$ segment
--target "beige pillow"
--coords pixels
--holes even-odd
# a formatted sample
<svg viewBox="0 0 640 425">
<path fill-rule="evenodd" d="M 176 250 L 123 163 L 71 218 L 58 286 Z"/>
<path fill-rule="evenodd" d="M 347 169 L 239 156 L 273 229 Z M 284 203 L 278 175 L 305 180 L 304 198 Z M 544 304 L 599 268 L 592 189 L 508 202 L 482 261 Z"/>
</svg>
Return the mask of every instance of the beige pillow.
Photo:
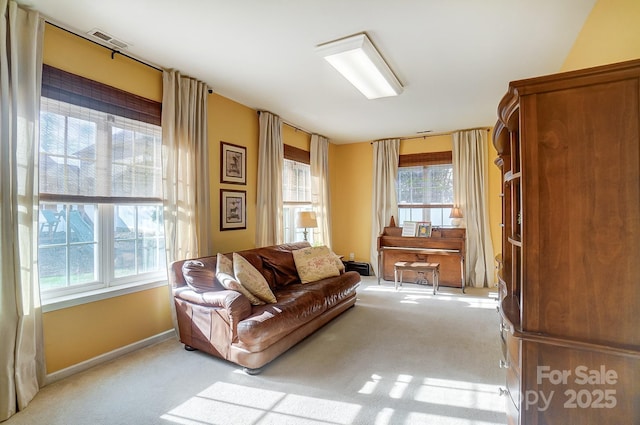
<svg viewBox="0 0 640 425">
<path fill-rule="evenodd" d="M 345 270 L 345 265 L 337 254 L 333 253 L 332 253 L 335 259 L 336 264 L 338 269 L 340 273 L 343 273 Z"/>
<path fill-rule="evenodd" d="M 302 283 L 307 283 L 312 282 L 326 278 L 341 275 L 337 265 L 337 256 L 333 253 L 325 246 L 315 246 L 292 251 L 297 271 Z"/>
<path fill-rule="evenodd" d="M 233 269 L 236 280 L 246 289 L 262 301 L 269 303 L 274 303 L 277 301 L 266 280 L 262 274 L 242 256 L 236 253 L 233 253 Z"/>
<path fill-rule="evenodd" d="M 255 296 L 238 282 L 234 275 L 233 265 L 232 260 L 222 254 L 218 253 L 217 255 L 216 276 L 221 285 L 227 289 L 236 291 L 241 293 L 248 298 L 250 303 L 253 305 L 263 305 L 266 303 Z"/>
</svg>

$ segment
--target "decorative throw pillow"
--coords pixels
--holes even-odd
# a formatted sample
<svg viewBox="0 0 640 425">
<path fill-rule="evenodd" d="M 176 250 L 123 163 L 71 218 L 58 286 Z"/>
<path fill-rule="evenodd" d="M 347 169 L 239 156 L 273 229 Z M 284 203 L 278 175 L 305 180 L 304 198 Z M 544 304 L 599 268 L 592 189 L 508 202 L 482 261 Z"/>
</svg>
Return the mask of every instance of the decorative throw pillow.
<svg viewBox="0 0 640 425">
<path fill-rule="evenodd" d="M 343 273 L 345 270 L 345 266 L 344 264 L 338 255 L 332 252 L 333 255 L 335 259 L 336 264 L 340 273 Z"/>
<path fill-rule="evenodd" d="M 302 283 L 307 283 L 326 278 L 341 275 L 336 262 L 336 256 L 325 246 L 316 246 L 293 251 L 294 262 Z"/>
<path fill-rule="evenodd" d="M 222 254 L 218 253 L 217 256 L 216 277 L 222 286 L 227 289 L 239 292 L 248 298 L 250 303 L 253 305 L 263 305 L 266 303 L 255 296 L 238 282 L 234 275 L 233 265 L 232 260 Z"/>
<path fill-rule="evenodd" d="M 211 268 L 207 268 L 201 260 L 188 260 L 183 263 L 182 267 L 182 271 L 185 281 L 190 288 L 199 293 L 210 291 L 215 287 L 215 271 Z"/>
<path fill-rule="evenodd" d="M 233 269 L 236 280 L 246 289 L 262 301 L 269 303 L 274 303 L 277 301 L 275 296 L 271 290 L 268 283 L 263 275 L 243 257 L 237 253 L 233 253 Z"/>
</svg>

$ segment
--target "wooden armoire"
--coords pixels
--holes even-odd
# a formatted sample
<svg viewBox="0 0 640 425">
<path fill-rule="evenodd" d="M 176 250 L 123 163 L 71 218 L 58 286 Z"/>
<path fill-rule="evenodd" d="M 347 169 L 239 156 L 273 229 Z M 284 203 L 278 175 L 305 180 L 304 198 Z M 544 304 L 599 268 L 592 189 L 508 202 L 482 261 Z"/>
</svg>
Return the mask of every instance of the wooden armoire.
<svg viewBox="0 0 640 425">
<path fill-rule="evenodd" d="M 500 363 L 506 370 L 505 398 L 509 423 L 533 425 L 606 424 L 640 424 L 640 60 L 511 82 L 498 108 L 499 117 L 493 136 L 503 179 L 503 250 L 499 267 L 500 318 L 504 359 Z"/>
</svg>

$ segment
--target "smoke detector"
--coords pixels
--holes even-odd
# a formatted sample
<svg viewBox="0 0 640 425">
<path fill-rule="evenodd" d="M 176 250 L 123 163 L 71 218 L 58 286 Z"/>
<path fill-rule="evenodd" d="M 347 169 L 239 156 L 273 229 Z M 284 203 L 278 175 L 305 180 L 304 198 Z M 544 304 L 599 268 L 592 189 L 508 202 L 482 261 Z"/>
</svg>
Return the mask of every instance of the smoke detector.
<svg viewBox="0 0 640 425">
<path fill-rule="evenodd" d="M 87 35 L 99 40 L 104 44 L 110 45 L 115 47 L 119 49 L 125 49 L 129 47 L 127 43 L 124 42 L 113 37 L 104 31 L 97 28 L 95 28 L 88 32 L 87 31 Z"/>
</svg>

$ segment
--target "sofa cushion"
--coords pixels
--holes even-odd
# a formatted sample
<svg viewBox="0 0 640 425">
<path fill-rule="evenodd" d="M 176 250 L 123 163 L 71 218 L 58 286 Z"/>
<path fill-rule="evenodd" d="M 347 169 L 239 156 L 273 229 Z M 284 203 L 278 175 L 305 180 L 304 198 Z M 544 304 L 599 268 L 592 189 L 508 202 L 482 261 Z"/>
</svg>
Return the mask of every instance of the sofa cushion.
<svg viewBox="0 0 640 425">
<path fill-rule="evenodd" d="M 215 289 L 215 272 L 213 268 L 207 267 L 205 265 L 201 260 L 188 260 L 183 263 L 182 267 L 182 271 L 185 281 L 190 288 L 199 293 L 210 291 Z"/>
<path fill-rule="evenodd" d="M 298 274 L 302 283 L 307 283 L 312 282 L 326 278 L 341 275 L 337 266 L 335 254 L 330 251 L 328 247 L 324 246 L 317 246 L 300 249 L 292 252 Z"/>
<path fill-rule="evenodd" d="M 232 260 L 222 254 L 217 253 L 216 277 L 222 286 L 227 289 L 239 292 L 247 298 L 252 305 L 262 305 L 266 303 L 258 298 L 242 285 L 235 277 L 234 272 L 233 264 Z"/>
<path fill-rule="evenodd" d="M 265 269 L 269 269 L 273 277 L 274 288 L 281 288 L 300 281 L 292 253 L 291 251 L 265 248 L 259 250 L 259 254 L 262 258 Z"/>
<path fill-rule="evenodd" d="M 238 341 L 243 348 L 251 352 L 256 352 L 264 350 L 296 329 L 317 317 L 326 310 L 324 297 L 321 291 L 309 291 L 301 283 L 284 288 L 282 292 L 278 292 L 278 302 L 274 304 L 269 304 L 262 306 L 254 307 L 251 315 L 238 323 Z M 299 289 L 292 289 L 295 285 Z"/>
<path fill-rule="evenodd" d="M 318 291 L 323 294 L 327 309 L 332 308 L 343 301 L 351 297 L 355 296 L 357 288 L 359 287 L 361 280 L 359 273 L 352 271 L 341 274 L 340 278 L 332 277 L 305 284 L 292 285 L 286 289 L 294 290 L 299 286 L 310 291 Z"/>
<path fill-rule="evenodd" d="M 237 253 L 233 253 L 233 268 L 235 277 L 237 281 L 259 299 L 268 303 L 276 303 L 276 298 L 270 288 L 268 283 L 263 275 L 248 261 L 242 256 Z"/>
</svg>

